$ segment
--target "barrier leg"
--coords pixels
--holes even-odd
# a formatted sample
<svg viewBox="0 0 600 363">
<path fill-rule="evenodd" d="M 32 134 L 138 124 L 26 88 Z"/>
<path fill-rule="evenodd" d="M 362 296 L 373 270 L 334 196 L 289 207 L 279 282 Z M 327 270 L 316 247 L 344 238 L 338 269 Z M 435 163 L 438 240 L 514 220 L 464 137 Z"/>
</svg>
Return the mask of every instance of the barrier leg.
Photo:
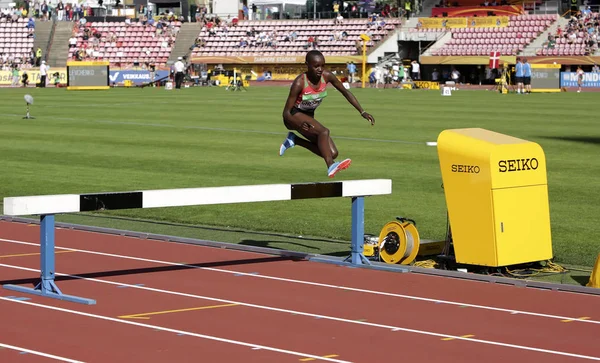
<svg viewBox="0 0 600 363">
<path fill-rule="evenodd" d="M 344 261 L 350 260 L 352 264 L 371 264 L 369 260 L 363 255 L 364 235 L 364 197 L 352 197 L 352 205 L 351 212 L 352 216 L 351 235 L 351 255 L 347 257 Z"/>
<path fill-rule="evenodd" d="M 3 287 L 10 290 L 63 300 L 78 303 L 89 305 L 96 304 L 95 300 L 63 294 L 58 287 L 55 282 L 55 219 L 54 215 L 42 215 L 40 218 L 40 232 L 41 280 L 34 288 L 30 288 L 17 285 L 4 285 Z"/>
</svg>

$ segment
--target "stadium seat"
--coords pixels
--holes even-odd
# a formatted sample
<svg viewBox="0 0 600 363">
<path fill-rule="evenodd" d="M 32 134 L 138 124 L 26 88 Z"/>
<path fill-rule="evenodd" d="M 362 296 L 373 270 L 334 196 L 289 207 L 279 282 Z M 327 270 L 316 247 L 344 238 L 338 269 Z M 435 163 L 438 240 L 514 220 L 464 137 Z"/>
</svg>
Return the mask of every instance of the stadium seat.
<svg viewBox="0 0 600 363">
<path fill-rule="evenodd" d="M 508 26 L 504 27 L 484 28 L 459 28 L 447 30 L 443 28 L 435 29 L 431 30 L 441 32 L 449 31 L 453 38 L 438 49 L 432 48 L 432 55 L 468 55 L 477 56 L 488 55 L 493 51 L 498 51 L 504 55 L 517 55 L 522 51 L 542 33 L 556 21 L 557 16 L 545 14 L 539 15 L 529 15 L 510 16 Z M 415 31 L 421 31 L 416 28 Z"/>
<path fill-rule="evenodd" d="M 0 22 L 0 53 L 5 53 L 10 61 L 11 59 L 17 63 L 21 63 L 22 67 L 28 65 L 23 63 L 24 59 L 29 60 L 33 47 L 34 41 L 34 37 L 28 36 L 29 31 L 25 26 L 27 22 L 25 18 L 19 18 L 17 23 L 7 22 Z"/>
<path fill-rule="evenodd" d="M 133 23 L 128 25 L 124 22 L 94 22 L 90 26 L 102 34 L 97 46 L 97 52 L 93 52 L 92 59 L 103 60 L 107 60 L 114 66 L 116 62 L 122 67 L 129 66 L 135 62 L 144 63 L 153 60 L 157 66 L 165 66 L 173 48 L 168 43 L 174 44 L 176 37 L 164 33 L 157 36 L 155 27 L 145 26 L 140 23 Z M 68 56 L 71 60 L 79 49 L 92 47 L 91 39 L 83 40 L 83 31 L 75 27 L 74 34 L 77 38 L 77 46 L 69 49 Z M 181 22 L 175 21 L 170 23 L 178 34 L 181 25 Z M 114 34 L 114 42 L 109 38 Z M 169 32 L 168 28 L 165 32 Z"/>
<path fill-rule="evenodd" d="M 213 36 L 204 28 L 199 32 L 198 37 L 205 40 L 204 47 L 194 47 L 192 55 L 197 56 L 218 56 L 225 53 L 229 55 L 240 56 L 287 55 L 289 56 L 302 55 L 309 49 L 308 40 L 311 35 L 318 38 L 317 49 L 329 55 L 356 55 L 358 51 L 356 47 L 356 41 L 360 38 L 360 34 L 366 33 L 370 34 L 373 41 L 369 42 L 367 46 L 372 47 L 400 25 L 401 21 L 399 18 L 378 18 L 379 22 L 384 19 L 385 23 L 381 29 L 368 25 L 368 19 L 344 19 L 341 25 L 335 25 L 332 19 L 320 20 L 277 20 L 255 21 L 239 21 L 236 27 L 228 27 L 226 33 L 219 28 Z M 253 28 L 257 33 L 274 34 L 276 46 L 254 46 L 240 47 L 240 42 Z M 343 40 L 334 40 L 334 33 L 344 31 L 348 34 Z M 292 31 L 296 31 L 297 37 L 295 41 L 286 41 L 285 39 Z"/>
</svg>

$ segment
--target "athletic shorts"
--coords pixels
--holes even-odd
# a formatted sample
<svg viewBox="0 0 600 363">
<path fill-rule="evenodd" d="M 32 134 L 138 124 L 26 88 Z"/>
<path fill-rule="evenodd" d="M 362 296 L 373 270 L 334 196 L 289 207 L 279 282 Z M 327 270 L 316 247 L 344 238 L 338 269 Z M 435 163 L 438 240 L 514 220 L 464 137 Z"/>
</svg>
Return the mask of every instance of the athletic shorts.
<svg viewBox="0 0 600 363">
<path fill-rule="evenodd" d="M 295 115 L 297 113 L 302 113 L 307 115 L 313 118 L 314 118 L 315 113 L 314 110 L 310 111 L 306 110 L 302 110 L 295 107 L 293 107 L 291 111 L 290 110 L 291 115 Z"/>
<path fill-rule="evenodd" d="M 313 111 L 301 110 L 295 107 L 293 107 L 290 112 L 292 114 L 290 115 L 295 115 L 297 113 L 302 113 L 314 118 L 314 109 Z M 283 121 L 287 128 L 288 127 L 286 122 L 284 118 Z"/>
<path fill-rule="evenodd" d="M 515 83 L 523 83 L 523 77 L 515 77 Z"/>
<path fill-rule="evenodd" d="M 531 83 L 531 77 L 523 77 L 523 84 L 526 85 L 530 85 Z"/>
</svg>

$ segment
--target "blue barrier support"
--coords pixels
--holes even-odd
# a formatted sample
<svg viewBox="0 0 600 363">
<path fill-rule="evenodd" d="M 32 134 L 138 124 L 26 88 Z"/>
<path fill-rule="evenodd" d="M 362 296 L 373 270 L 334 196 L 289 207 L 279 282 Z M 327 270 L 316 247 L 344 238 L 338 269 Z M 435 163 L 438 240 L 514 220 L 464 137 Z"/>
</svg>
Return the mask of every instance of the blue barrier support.
<svg viewBox="0 0 600 363">
<path fill-rule="evenodd" d="M 89 305 L 95 304 L 96 300 L 63 294 L 55 283 L 55 215 L 42 215 L 40 218 L 40 240 L 41 278 L 39 283 L 33 288 L 16 285 L 3 285 L 4 288 L 9 290 L 67 301 Z"/>
<path fill-rule="evenodd" d="M 352 264 L 363 264 L 371 265 L 370 261 L 363 255 L 364 249 L 364 199 L 363 195 L 358 197 L 352 197 L 352 203 L 351 212 L 352 216 L 351 235 L 351 255 L 343 261 L 346 262 L 349 258 Z"/>
</svg>

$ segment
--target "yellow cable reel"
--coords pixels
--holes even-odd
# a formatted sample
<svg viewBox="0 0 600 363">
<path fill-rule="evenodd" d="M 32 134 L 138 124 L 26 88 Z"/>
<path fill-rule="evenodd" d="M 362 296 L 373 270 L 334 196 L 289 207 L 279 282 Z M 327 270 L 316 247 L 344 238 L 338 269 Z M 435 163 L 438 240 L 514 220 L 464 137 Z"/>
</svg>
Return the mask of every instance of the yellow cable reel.
<svg viewBox="0 0 600 363">
<path fill-rule="evenodd" d="M 420 239 L 414 220 L 401 217 L 396 217 L 397 221 L 393 221 L 388 223 L 383 227 L 379 237 L 378 247 L 381 260 L 390 264 L 401 264 L 406 265 L 412 263 L 415 259 L 419 250 Z"/>
</svg>

